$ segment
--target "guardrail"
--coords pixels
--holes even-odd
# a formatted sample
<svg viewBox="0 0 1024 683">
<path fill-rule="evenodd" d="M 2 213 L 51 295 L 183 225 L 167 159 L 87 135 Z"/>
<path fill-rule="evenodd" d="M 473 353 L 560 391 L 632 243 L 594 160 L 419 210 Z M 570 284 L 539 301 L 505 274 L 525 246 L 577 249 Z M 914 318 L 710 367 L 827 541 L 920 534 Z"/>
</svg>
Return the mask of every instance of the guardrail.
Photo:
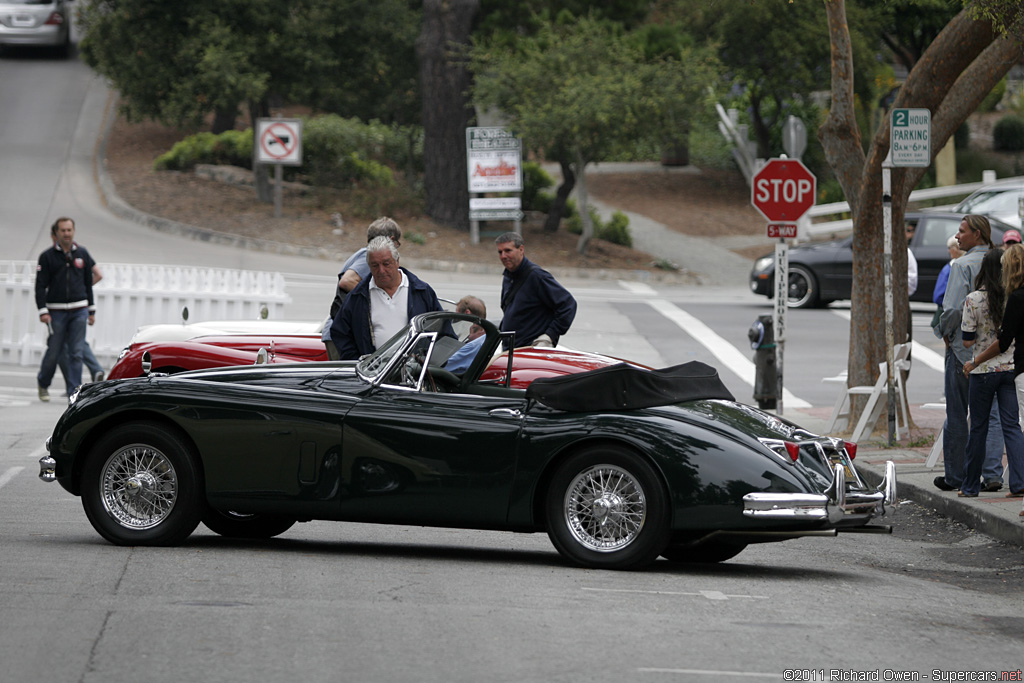
<svg viewBox="0 0 1024 683">
<path fill-rule="evenodd" d="M 924 201 L 949 197 L 964 197 L 986 185 L 993 183 L 997 179 L 995 171 L 988 170 L 983 172 L 983 180 L 979 182 L 922 189 L 912 191 L 909 197 L 909 202 Z M 801 234 L 806 234 L 808 238 L 818 238 L 830 235 L 839 235 L 850 232 L 853 227 L 852 219 L 841 219 L 834 221 L 811 223 Z M 810 208 L 806 215 L 810 218 L 840 214 L 849 212 L 849 206 L 847 202 L 836 202 L 827 204 L 816 205 Z M 930 210 L 949 210 L 956 204 L 930 207 Z M 1019 180 L 1024 182 L 1024 175 L 1003 180 Z"/>
<path fill-rule="evenodd" d="M 292 300 L 285 290 L 285 281 L 282 273 L 227 269 L 103 263 L 101 267 L 104 277 L 93 289 L 97 310 L 96 324 L 88 328 L 87 339 L 95 354 L 108 366 L 130 339 L 139 326 L 180 321 L 182 307 L 188 306 L 191 321 L 257 318 L 265 305 L 271 317 L 282 317 L 284 306 Z M 0 362 L 31 365 L 40 363 L 46 344 L 46 327 L 39 322 L 34 290 L 36 263 L 31 261 L 0 261 Z"/>
</svg>

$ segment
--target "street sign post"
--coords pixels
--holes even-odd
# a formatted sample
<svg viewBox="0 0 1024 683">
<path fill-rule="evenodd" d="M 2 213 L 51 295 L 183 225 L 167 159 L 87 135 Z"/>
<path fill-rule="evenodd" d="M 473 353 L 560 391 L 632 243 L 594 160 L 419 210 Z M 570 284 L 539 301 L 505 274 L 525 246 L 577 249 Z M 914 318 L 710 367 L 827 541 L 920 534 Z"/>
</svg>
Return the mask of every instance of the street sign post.
<svg viewBox="0 0 1024 683">
<path fill-rule="evenodd" d="M 927 167 L 932 163 L 931 144 L 931 111 L 924 108 L 893 108 L 890 113 L 890 151 L 882 166 L 883 242 L 883 270 L 886 331 L 888 445 L 895 446 L 896 398 L 894 355 L 894 285 L 892 275 L 892 243 L 893 239 L 891 173 L 892 167 Z"/>
<path fill-rule="evenodd" d="M 283 172 L 282 165 L 302 165 L 302 119 L 262 118 L 257 120 L 256 162 L 260 164 L 273 164 L 275 168 L 275 179 L 274 196 L 275 218 L 281 218 Z"/>
<path fill-rule="evenodd" d="M 471 196 L 470 217 L 471 243 L 479 244 L 479 220 L 514 220 L 517 232 L 523 216 L 518 204 L 514 207 L 503 206 L 499 208 L 478 206 L 474 210 L 472 195 L 477 193 L 498 192 L 523 192 L 523 180 L 521 140 L 505 127 L 471 127 L 466 129 L 467 169 L 468 188 Z"/>
<path fill-rule="evenodd" d="M 775 342 L 777 382 L 777 412 L 783 414 L 783 364 L 785 341 L 785 313 L 788 296 L 788 246 L 784 239 L 797 237 L 797 222 L 814 205 L 816 196 L 816 178 L 799 159 L 773 158 L 753 174 L 751 185 L 751 203 L 768 221 L 767 236 L 779 238 L 775 251 L 775 304 L 773 312 L 773 323 L 775 334 Z M 795 130 L 791 133 L 794 150 L 799 146 L 799 131 Z"/>
</svg>

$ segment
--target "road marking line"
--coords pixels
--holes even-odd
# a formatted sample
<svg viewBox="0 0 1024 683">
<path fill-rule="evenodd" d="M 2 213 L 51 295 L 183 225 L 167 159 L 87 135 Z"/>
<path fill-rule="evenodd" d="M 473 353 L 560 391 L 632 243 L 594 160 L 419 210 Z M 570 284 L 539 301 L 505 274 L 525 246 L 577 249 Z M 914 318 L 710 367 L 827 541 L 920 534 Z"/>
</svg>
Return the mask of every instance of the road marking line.
<svg viewBox="0 0 1024 683">
<path fill-rule="evenodd" d="M 5 485 L 17 475 L 25 468 L 22 466 L 17 466 L 9 469 L 0 476 L 0 489 Z"/>
<path fill-rule="evenodd" d="M 749 386 L 753 388 L 755 381 L 755 364 L 731 344 L 698 319 L 668 301 L 657 299 L 648 301 L 649 305 L 674 323 L 681 329 L 705 347 L 726 367 L 734 373 Z M 800 408 L 811 408 L 810 403 L 793 395 L 788 389 L 783 389 L 783 407 Z"/>
<path fill-rule="evenodd" d="M 735 598 L 754 599 L 769 599 L 768 596 L 744 595 L 729 595 L 716 591 L 683 592 L 673 591 L 648 590 L 638 589 L 621 589 L 599 588 L 582 587 L 581 590 L 599 592 L 633 593 L 657 595 L 689 596 L 702 597 L 713 600 L 727 600 Z"/>
<path fill-rule="evenodd" d="M 945 373 L 945 361 L 944 357 L 931 349 L 916 341 L 912 341 L 912 359 L 920 362 L 928 367 L 941 373 Z M 850 311 L 841 309 L 830 309 L 831 312 L 849 322 L 851 318 Z"/>
<path fill-rule="evenodd" d="M 647 284 L 646 283 L 625 281 L 621 280 L 617 281 L 620 286 L 630 292 L 638 294 L 653 295 L 657 294 L 656 290 Z"/>
<path fill-rule="evenodd" d="M 710 670 L 665 668 L 641 667 L 636 670 L 640 673 L 673 673 L 689 675 L 699 675 L 716 676 L 732 678 L 737 677 L 760 678 L 771 678 L 777 680 L 781 677 L 779 673 L 744 672 L 740 671 Z"/>
</svg>

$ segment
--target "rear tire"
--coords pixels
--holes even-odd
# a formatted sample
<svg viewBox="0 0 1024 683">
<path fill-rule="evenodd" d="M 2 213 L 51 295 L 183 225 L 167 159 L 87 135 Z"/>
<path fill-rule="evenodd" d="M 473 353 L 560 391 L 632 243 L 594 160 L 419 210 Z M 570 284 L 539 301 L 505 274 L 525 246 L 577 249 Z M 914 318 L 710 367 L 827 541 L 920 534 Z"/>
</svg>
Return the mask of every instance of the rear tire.
<svg viewBox="0 0 1024 683">
<path fill-rule="evenodd" d="M 225 511 L 208 508 L 202 519 L 203 524 L 212 531 L 222 536 L 231 538 L 266 539 L 275 537 L 287 531 L 296 523 L 296 519 L 273 515 L 240 513 L 232 511 Z"/>
<path fill-rule="evenodd" d="M 725 561 L 734 557 L 744 550 L 747 544 L 743 543 L 734 544 L 718 541 L 710 541 L 694 546 L 670 546 L 661 553 L 662 557 L 672 562 L 689 563 L 716 563 Z"/>
<path fill-rule="evenodd" d="M 807 267 L 800 265 L 789 265 L 787 294 L 788 298 L 787 303 L 790 308 L 813 308 L 819 306 L 820 298 L 820 290 L 814 274 Z"/>
<path fill-rule="evenodd" d="M 112 543 L 119 545 L 172 546 L 180 544 L 196 529 L 205 505 L 197 456 L 191 445 L 176 432 L 157 423 L 137 422 L 117 427 L 99 441 L 89 453 L 82 476 L 82 503 L 88 518 L 99 534 Z"/>
<path fill-rule="evenodd" d="M 549 537 L 557 550 L 572 563 L 584 567 L 623 570 L 642 568 L 654 561 L 668 543 L 670 529 L 670 512 L 667 493 L 657 472 L 643 458 L 623 448 L 601 447 L 579 453 L 565 461 L 554 474 L 547 495 L 545 506 Z"/>
</svg>

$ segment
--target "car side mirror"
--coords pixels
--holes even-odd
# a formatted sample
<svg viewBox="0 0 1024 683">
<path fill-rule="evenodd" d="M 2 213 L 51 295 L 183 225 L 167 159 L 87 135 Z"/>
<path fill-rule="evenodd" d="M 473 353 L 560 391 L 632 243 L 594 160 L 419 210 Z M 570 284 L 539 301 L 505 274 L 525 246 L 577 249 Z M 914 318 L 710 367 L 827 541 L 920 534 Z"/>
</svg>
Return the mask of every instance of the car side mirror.
<svg viewBox="0 0 1024 683">
<path fill-rule="evenodd" d="M 269 364 L 269 354 L 266 348 L 260 348 L 256 355 L 255 365 Z"/>
</svg>

